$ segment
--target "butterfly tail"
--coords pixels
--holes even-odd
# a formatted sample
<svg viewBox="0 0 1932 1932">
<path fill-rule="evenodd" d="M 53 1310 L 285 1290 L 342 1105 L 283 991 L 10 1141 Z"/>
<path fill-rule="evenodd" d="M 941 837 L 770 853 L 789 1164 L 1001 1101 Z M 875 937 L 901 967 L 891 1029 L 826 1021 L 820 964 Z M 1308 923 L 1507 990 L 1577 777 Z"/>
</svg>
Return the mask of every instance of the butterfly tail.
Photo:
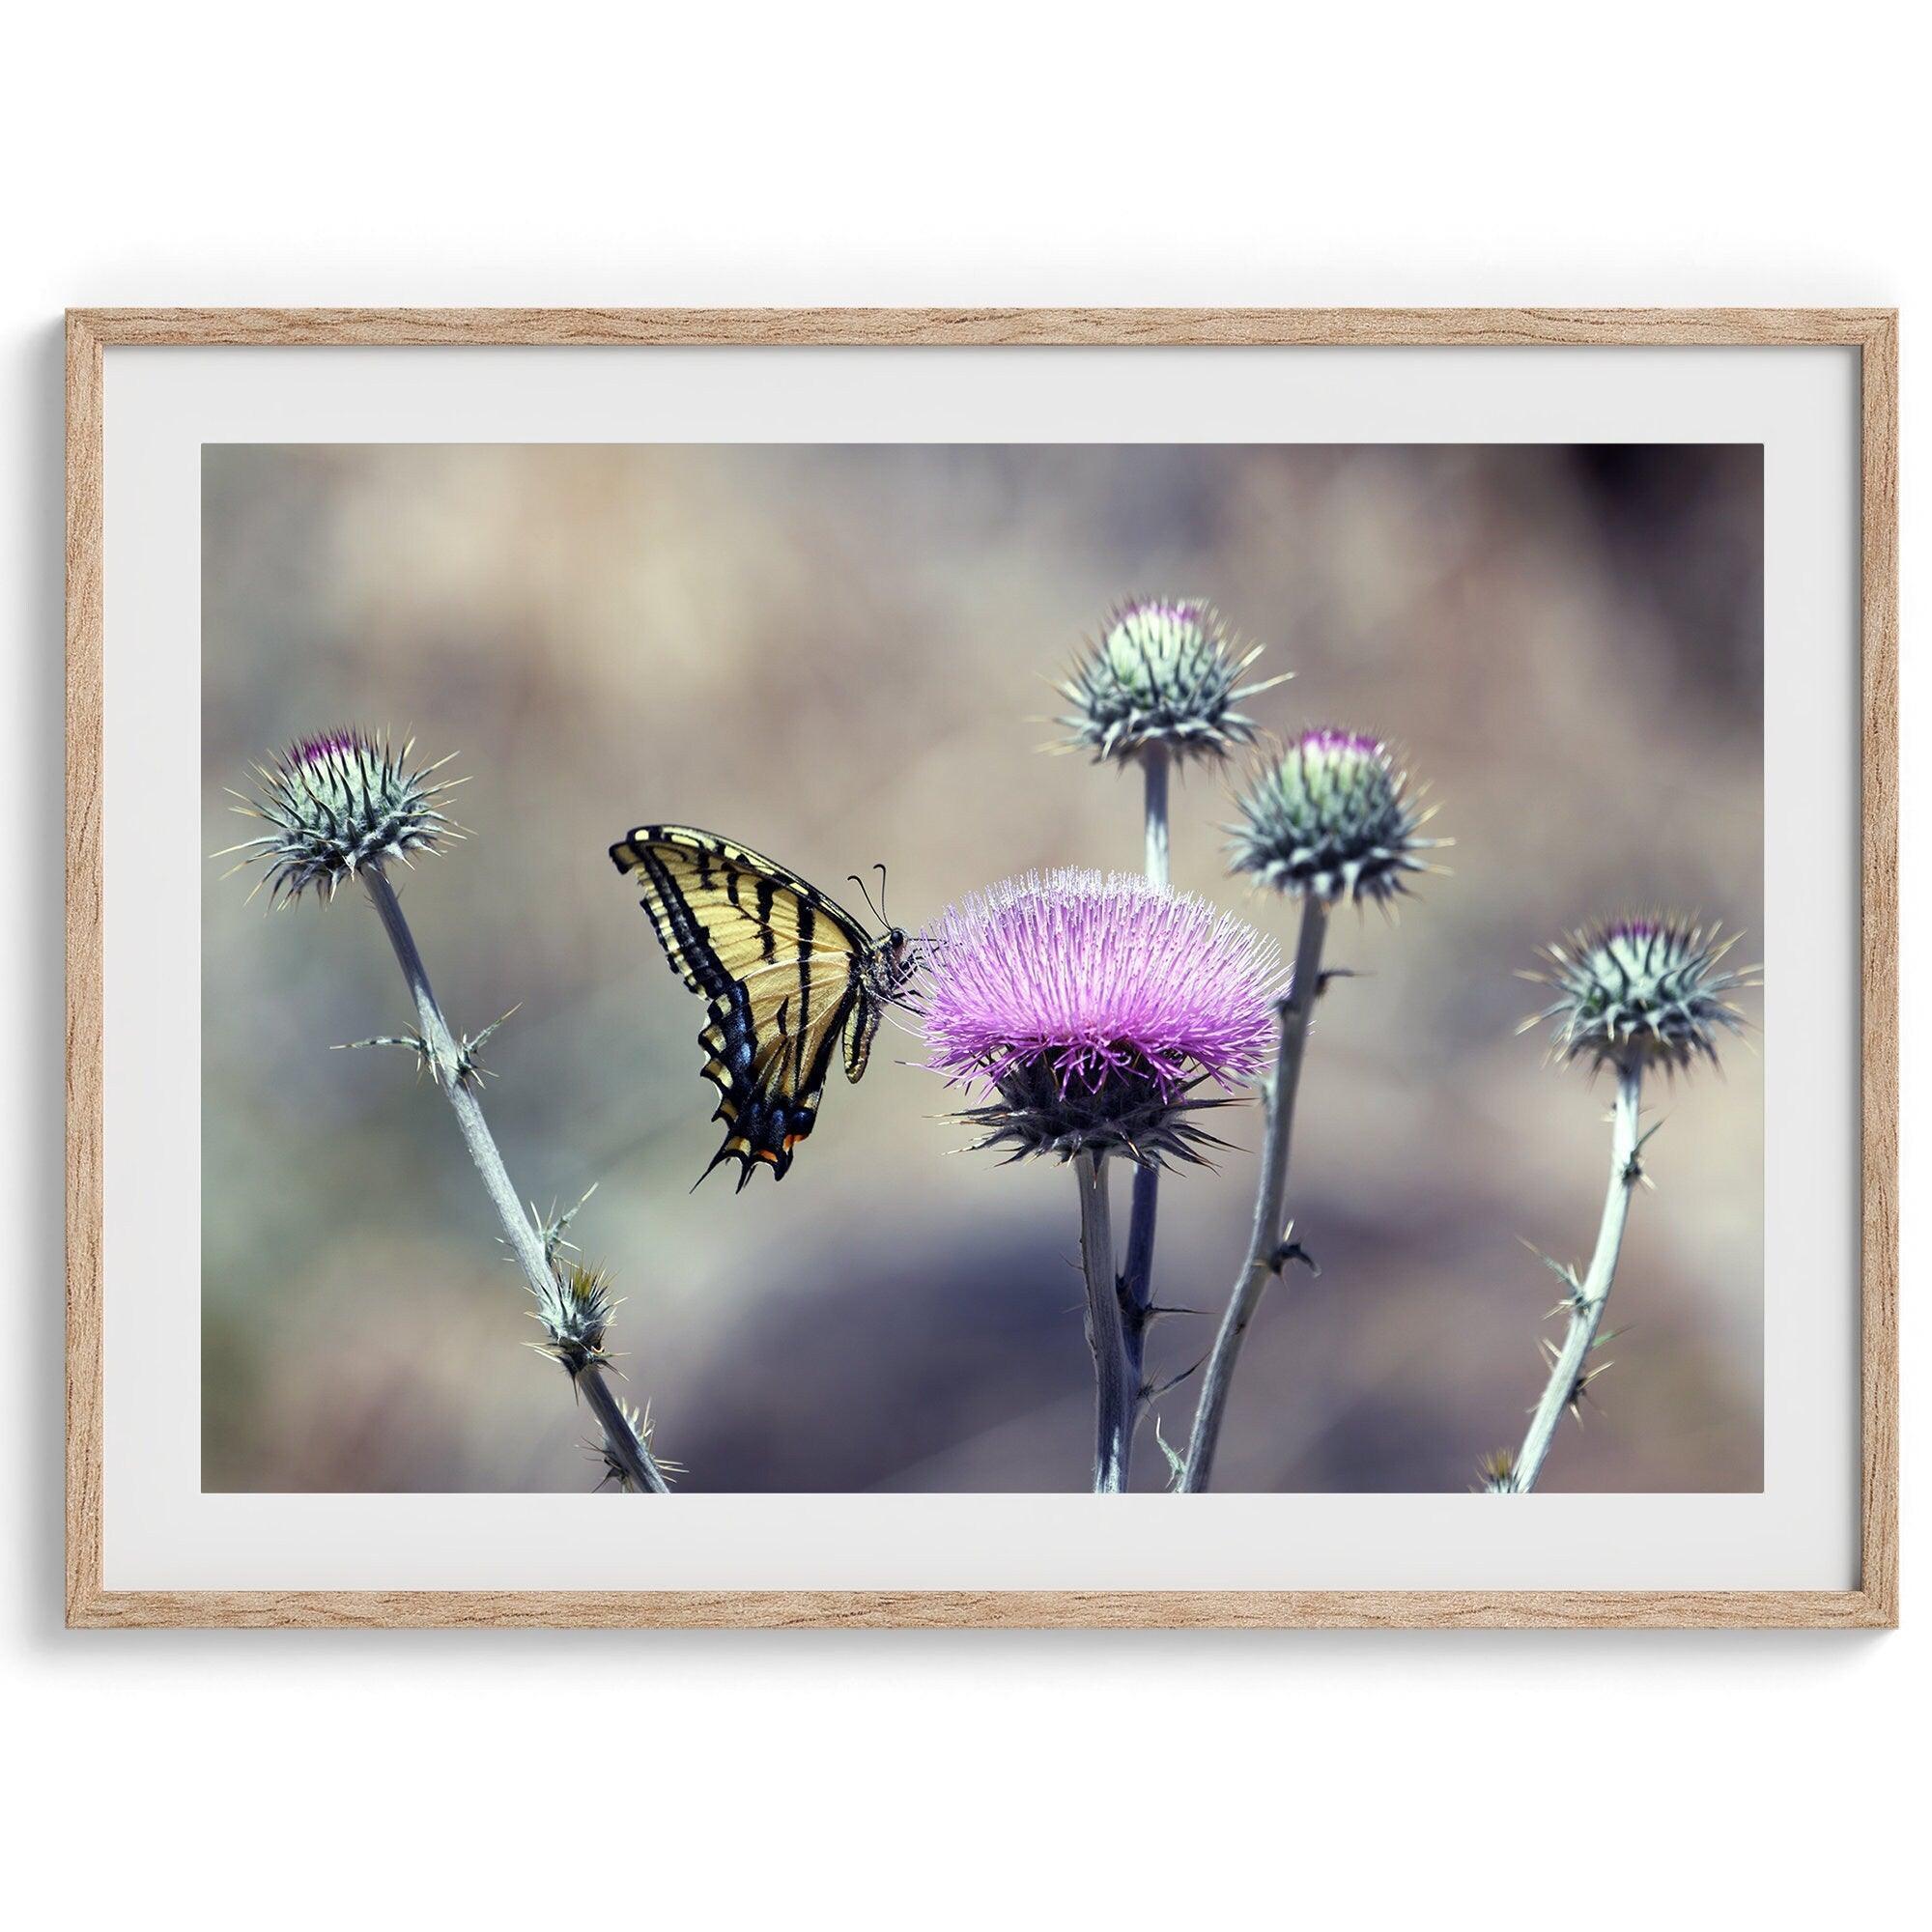
<svg viewBox="0 0 1932 1932">
<path fill-rule="evenodd" d="M 690 1191 L 695 1192 L 716 1168 L 729 1160 L 736 1160 L 741 1168 L 734 1192 L 742 1192 L 757 1166 L 764 1165 L 772 1171 L 775 1180 L 782 1179 L 792 1162 L 790 1149 L 750 1149 L 741 1135 L 734 1131 L 718 1150 Z"/>
</svg>

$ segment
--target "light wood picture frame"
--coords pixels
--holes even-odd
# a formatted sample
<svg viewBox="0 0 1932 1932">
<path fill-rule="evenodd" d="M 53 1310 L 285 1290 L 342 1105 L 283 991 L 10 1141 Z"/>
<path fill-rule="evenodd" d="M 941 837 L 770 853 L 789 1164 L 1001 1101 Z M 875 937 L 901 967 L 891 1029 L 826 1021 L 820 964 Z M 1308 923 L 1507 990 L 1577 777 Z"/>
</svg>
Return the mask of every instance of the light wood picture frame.
<svg viewBox="0 0 1932 1932">
<path fill-rule="evenodd" d="M 1898 1622 L 1897 327 L 1895 312 L 1878 309 L 76 309 L 67 317 L 67 1618 L 71 1626 L 670 1626 L 670 1627 L 1883 1627 Z M 1861 691 L 1862 693 L 1861 1576 L 1857 1588 L 1835 1591 L 157 1591 L 110 1589 L 103 1583 L 103 353 L 114 348 L 578 345 L 1842 347 L 1857 352 L 1861 379 Z"/>
</svg>

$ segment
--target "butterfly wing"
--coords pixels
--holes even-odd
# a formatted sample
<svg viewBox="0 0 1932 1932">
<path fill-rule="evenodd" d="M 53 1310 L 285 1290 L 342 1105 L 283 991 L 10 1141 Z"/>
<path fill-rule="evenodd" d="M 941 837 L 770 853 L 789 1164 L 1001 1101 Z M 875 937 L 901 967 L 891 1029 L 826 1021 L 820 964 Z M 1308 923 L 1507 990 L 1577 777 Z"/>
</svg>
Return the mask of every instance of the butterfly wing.
<svg viewBox="0 0 1932 1932">
<path fill-rule="evenodd" d="M 749 848 L 694 828 L 647 825 L 611 848 L 614 866 L 640 885 L 643 904 L 673 971 L 709 1003 L 708 1021 L 698 1037 L 708 1056 L 702 1073 L 720 1089 L 715 1118 L 726 1122 L 726 1137 L 705 1172 L 730 1157 L 740 1161 L 740 1189 L 758 1161 L 781 1179 L 813 1124 L 834 1051 L 843 1039 L 848 1078 L 860 1078 L 878 1011 L 865 973 L 872 943 L 850 915 L 802 878 Z"/>
</svg>

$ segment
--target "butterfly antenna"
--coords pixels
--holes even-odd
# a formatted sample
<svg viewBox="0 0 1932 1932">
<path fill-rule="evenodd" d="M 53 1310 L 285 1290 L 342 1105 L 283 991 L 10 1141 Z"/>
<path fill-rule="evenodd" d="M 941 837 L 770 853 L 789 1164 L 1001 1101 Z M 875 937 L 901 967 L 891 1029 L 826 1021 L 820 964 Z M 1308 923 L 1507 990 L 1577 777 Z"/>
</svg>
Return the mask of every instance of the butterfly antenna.
<svg viewBox="0 0 1932 1932">
<path fill-rule="evenodd" d="M 883 926 L 885 923 L 882 907 L 874 902 L 866 882 L 858 874 L 848 874 L 847 878 L 853 883 L 859 885 L 868 910 Z"/>
<path fill-rule="evenodd" d="M 881 884 L 878 905 L 878 915 L 882 925 L 891 926 L 886 913 L 887 894 L 887 868 L 883 862 L 875 862 L 875 870 L 879 873 Z"/>
</svg>

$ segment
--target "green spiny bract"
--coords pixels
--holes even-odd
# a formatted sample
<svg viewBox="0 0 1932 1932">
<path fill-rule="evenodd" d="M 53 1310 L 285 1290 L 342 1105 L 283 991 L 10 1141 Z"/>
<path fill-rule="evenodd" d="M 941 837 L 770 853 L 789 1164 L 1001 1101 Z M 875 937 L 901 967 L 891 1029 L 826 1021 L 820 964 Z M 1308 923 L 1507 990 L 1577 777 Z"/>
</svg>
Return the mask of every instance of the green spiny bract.
<svg viewBox="0 0 1932 1932">
<path fill-rule="evenodd" d="M 1236 1103 L 1223 1095 L 1197 1100 L 1184 1097 L 1199 1081 L 1177 1088 L 1159 1078 L 1134 1056 L 1100 1067 L 1090 1076 L 1068 1078 L 1054 1055 L 1017 1061 L 993 1081 L 999 1100 L 962 1110 L 958 1117 L 982 1133 L 973 1149 L 1007 1150 L 1009 1162 L 1033 1155 L 1053 1155 L 1065 1162 L 1082 1153 L 1121 1154 L 1147 1168 L 1163 1169 L 1178 1163 L 1207 1163 L 1207 1151 L 1229 1145 L 1192 1123 L 1189 1115 Z"/>
<path fill-rule="evenodd" d="M 1718 928 L 1667 918 L 1624 918 L 1580 929 L 1543 952 L 1546 969 L 1523 976 L 1555 988 L 1559 997 L 1521 1025 L 1524 1032 L 1546 1021 L 1555 1023 L 1554 1053 L 1566 1062 L 1583 1057 L 1593 1065 L 1687 1067 L 1699 1056 L 1716 1065 L 1719 1034 L 1743 1031 L 1743 1017 L 1725 994 L 1757 983 L 1750 969 L 1726 971 L 1721 963 L 1737 942 L 1737 935 L 1721 936 Z"/>
<path fill-rule="evenodd" d="M 242 865 L 262 862 L 269 867 L 265 880 L 276 904 L 288 904 L 313 886 L 328 896 L 370 866 L 438 849 L 445 840 L 463 836 L 439 807 L 456 781 L 439 781 L 434 776 L 448 759 L 425 766 L 412 765 L 412 739 L 394 750 L 385 737 L 342 729 L 297 742 L 271 764 L 256 767 L 257 795 L 236 809 L 270 825 L 269 834 L 227 849 L 244 854 Z"/>
<path fill-rule="evenodd" d="M 1332 904 L 1346 898 L 1384 901 L 1406 890 L 1406 874 L 1431 869 L 1420 853 L 1449 842 L 1418 836 L 1434 810 L 1419 810 L 1407 791 L 1407 775 L 1395 767 L 1388 747 L 1371 737 L 1325 728 L 1307 731 L 1275 756 L 1256 764 L 1236 801 L 1243 822 L 1232 828 L 1231 867 L 1289 895 L 1312 895 Z"/>
<path fill-rule="evenodd" d="M 537 1345 L 539 1352 L 559 1363 L 573 1378 L 589 1367 L 609 1361 L 604 1346 L 617 1302 L 609 1273 L 605 1270 L 565 1261 L 553 1264 L 554 1292 L 543 1298 L 533 1316 L 545 1329 L 547 1342 Z"/>
<path fill-rule="evenodd" d="M 1258 644 L 1244 652 L 1211 606 L 1198 599 L 1146 599 L 1126 602 L 1109 615 L 1103 635 L 1057 688 L 1073 708 L 1058 720 L 1070 733 L 1059 750 L 1088 750 L 1095 760 L 1128 760 L 1152 748 L 1164 748 L 1177 757 L 1224 757 L 1233 747 L 1253 742 L 1257 725 L 1236 708 L 1240 701 L 1286 680 L 1288 674 L 1242 686 L 1238 680 L 1264 648 Z"/>
</svg>

